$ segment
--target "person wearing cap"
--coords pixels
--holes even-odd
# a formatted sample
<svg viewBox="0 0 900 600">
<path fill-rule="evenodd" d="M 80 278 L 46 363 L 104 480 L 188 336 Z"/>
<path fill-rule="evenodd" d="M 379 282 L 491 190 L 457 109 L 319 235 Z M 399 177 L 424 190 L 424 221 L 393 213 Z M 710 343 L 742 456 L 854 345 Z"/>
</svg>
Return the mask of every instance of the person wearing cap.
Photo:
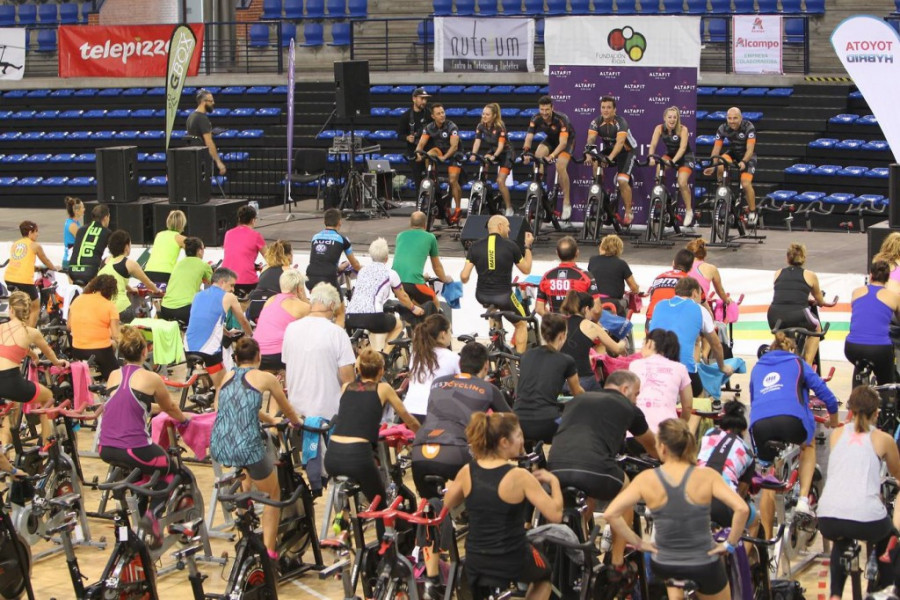
<svg viewBox="0 0 900 600">
<path fill-rule="evenodd" d="M 397 129 L 398 136 L 406 141 L 408 154 L 413 155 L 420 137 L 426 125 L 432 121 L 431 112 L 426 108 L 427 100 L 430 96 L 424 88 L 418 87 L 412 93 L 412 105 L 400 118 Z M 410 164 L 417 189 L 424 177 L 425 167 L 424 162 L 411 161 Z"/>
</svg>

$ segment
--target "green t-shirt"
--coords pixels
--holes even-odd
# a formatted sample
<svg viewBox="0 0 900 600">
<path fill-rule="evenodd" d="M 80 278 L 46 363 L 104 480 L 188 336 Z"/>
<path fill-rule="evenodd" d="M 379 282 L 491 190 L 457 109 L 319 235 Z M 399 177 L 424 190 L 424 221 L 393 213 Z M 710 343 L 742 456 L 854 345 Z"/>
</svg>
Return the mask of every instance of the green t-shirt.
<svg viewBox="0 0 900 600">
<path fill-rule="evenodd" d="M 203 279 L 209 280 L 212 275 L 212 268 L 205 260 L 195 257 L 186 257 L 175 264 L 161 304 L 164 308 L 177 309 L 191 304 L 195 296 L 198 292 Z"/>
<path fill-rule="evenodd" d="M 159 232 L 156 236 L 150 253 L 150 257 L 143 270 L 162 273 L 171 273 L 178 259 L 181 249 L 176 240 L 176 236 L 180 235 L 178 232 L 169 230 Z"/>
<path fill-rule="evenodd" d="M 412 229 L 401 232 L 397 237 L 395 253 L 392 268 L 400 277 L 402 283 L 425 284 L 423 271 L 426 258 L 439 256 L 438 244 L 435 235 L 422 229 Z"/>
</svg>

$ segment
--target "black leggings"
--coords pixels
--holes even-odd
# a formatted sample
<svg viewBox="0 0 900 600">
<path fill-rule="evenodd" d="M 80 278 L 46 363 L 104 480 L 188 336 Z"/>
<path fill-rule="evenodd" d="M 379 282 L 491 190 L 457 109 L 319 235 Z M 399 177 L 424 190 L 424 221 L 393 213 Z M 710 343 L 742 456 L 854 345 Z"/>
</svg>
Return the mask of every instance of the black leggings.
<svg viewBox="0 0 900 600">
<path fill-rule="evenodd" d="M 120 367 L 114 348 L 110 347 L 99 349 L 85 349 L 71 348 L 70 352 L 72 359 L 88 361 L 93 355 L 94 357 L 103 382 L 105 383 L 111 373 Z"/>
<path fill-rule="evenodd" d="M 768 440 L 794 444 L 805 444 L 809 435 L 802 420 L 796 417 L 785 415 L 779 415 L 762 419 L 753 424 L 750 429 L 751 437 L 759 459 L 766 462 L 773 462 L 778 454 L 775 450 L 767 445 Z"/>
<path fill-rule="evenodd" d="M 165 489 L 170 481 L 171 465 L 167 452 L 160 445 L 152 444 L 147 446 L 128 449 L 117 448 L 106 446 L 100 448 L 100 458 L 108 464 L 124 468 L 126 477 L 134 468 L 139 468 L 144 475 L 151 476 L 156 472 L 160 472 L 160 478 L 152 489 L 157 490 Z M 167 498 L 161 497 L 152 499 L 150 506 L 154 513 L 159 517 L 161 507 L 165 505 Z M 146 510 L 149 498 L 145 496 L 140 496 L 138 506 L 142 515 Z"/>
<path fill-rule="evenodd" d="M 536 442 L 541 441 L 546 444 L 550 444 L 558 428 L 557 418 L 551 418 L 553 419 L 529 420 L 520 419 L 520 425 L 526 442 Z"/>
<path fill-rule="evenodd" d="M 874 373 L 878 384 L 882 385 L 893 382 L 895 377 L 894 356 L 894 345 L 870 345 L 845 342 L 845 357 L 852 363 L 858 360 L 866 360 L 872 363 L 874 369 Z"/>
<path fill-rule="evenodd" d="M 884 553 L 888 541 L 893 531 L 890 517 L 886 516 L 879 521 L 863 522 L 826 517 L 818 517 L 818 528 L 826 539 L 833 541 L 830 562 L 830 592 L 832 596 L 842 596 L 845 582 L 847 575 L 841 567 L 841 554 L 852 545 L 853 540 L 864 542 L 874 543 L 873 551 L 879 556 Z M 897 559 L 899 554 L 896 550 L 891 553 L 891 564 L 886 564 L 878 561 L 879 576 L 878 581 L 884 583 L 890 580 L 896 586 L 900 586 L 900 570 Z"/>
<path fill-rule="evenodd" d="M 330 477 L 343 476 L 348 477 L 358 483 L 362 492 L 370 502 L 378 495 L 383 499 L 380 505 L 376 510 L 383 510 L 386 506 L 386 492 L 379 468 L 376 463 L 372 445 L 366 442 L 348 443 L 332 441 L 328 446 L 325 456 L 324 463 L 325 469 Z M 384 523 L 379 518 L 376 522 L 376 529 L 379 540 L 384 534 Z"/>
</svg>

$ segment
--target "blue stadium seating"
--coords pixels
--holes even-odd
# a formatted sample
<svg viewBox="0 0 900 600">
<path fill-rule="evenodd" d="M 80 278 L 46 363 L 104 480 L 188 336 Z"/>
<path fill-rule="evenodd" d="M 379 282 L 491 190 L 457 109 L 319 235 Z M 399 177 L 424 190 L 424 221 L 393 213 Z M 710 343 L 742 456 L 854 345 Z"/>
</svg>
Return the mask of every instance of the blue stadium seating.
<svg viewBox="0 0 900 600">
<path fill-rule="evenodd" d="M 810 148 L 814 148 L 827 149 L 832 148 L 840 141 L 832 138 L 819 138 L 809 143 L 808 145 Z"/>
<path fill-rule="evenodd" d="M 473 131 L 460 131 L 459 136 L 461 140 L 466 141 L 474 140 L 475 136 L 475 132 Z"/>
<path fill-rule="evenodd" d="M 146 95 L 147 91 L 147 88 L 139 87 L 133 88 L 127 88 L 122 92 L 122 96 L 134 96 L 134 97 Z"/>
<path fill-rule="evenodd" d="M 455 0 L 455 8 L 457 16 L 473 16 L 475 13 L 475 0 Z"/>
<path fill-rule="evenodd" d="M 635 0 L 616 0 L 616 13 L 622 15 L 630 15 L 637 14 L 637 9 Z"/>
<path fill-rule="evenodd" d="M 521 14 L 522 10 L 522 0 L 500 0 L 500 2 L 504 15 L 516 15 Z"/>
<path fill-rule="evenodd" d="M 785 97 L 790 97 L 793 93 L 793 88 L 774 88 L 768 91 L 766 96 Z"/>
<path fill-rule="evenodd" d="M 874 115 L 864 115 L 857 120 L 855 124 L 873 126 L 878 126 L 878 121 Z"/>
<path fill-rule="evenodd" d="M 686 14 L 703 14 L 707 12 L 707 0 L 686 0 L 687 7 Z"/>
<path fill-rule="evenodd" d="M 782 10 L 783 13 L 788 15 L 791 14 L 798 14 L 802 13 L 801 4 L 801 0 L 781 0 Z"/>
<path fill-rule="evenodd" d="M 392 109 L 390 112 L 390 116 L 393 117 L 398 117 L 403 115 L 407 109 L 408 108 L 402 107 L 397 107 L 399 108 Z"/>
<path fill-rule="evenodd" d="M 95 177 L 91 176 L 81 176 L 77 177 L 73 177 L 68 180 L 68 185 L 75 187 L 91 187 L 96 185 L 96 181 Z"/>
<path fill-rule="evenodd" d="M 347 14 L 347 9 L 346 0 L 326 0 L 326 11 L 329 19 L 338 19 L 338 20 L 346 18 Z"/>
<path fill-rule="evenodd" d="M 305 17 L 308 19 L 320 19 L 325 17 L 325 0 L 306 0 L 305 13 Z"/>
<path fill-rule="evenodd" d="M 795 18 L 787 18 L 783 20 L 785 44 L 803 44 L 805 41 L 805 22 L 803 19 Z"/>
<path fill-rule="evenodd" d="M 570 7 L 572 15 L 586 15 L 591 13 L 590 6 L 590 0 L 570 0 Z"/>
<path fill-rule="evenodd" d="M 859 116 L 854 114 L 840 114 L 834 116 L 829 119 L 829 123 L 838 124 L 851 124 L 855 122 L 859 119 Z"/>
<path fill-rule="evenodd" d="M 296 45 L 307 47 L 320 47 L 324 45 L 324 38 L 323 25 L 320 23 L 308 23 L 304 25 L 304 42 Z"/>
<path fill-rule="evenodd" d="M 454 118 L 463 117 L 466 115 L 467 109 L 458 107 L 449 107 L 445 109 L 445 113 L 448 118 Z"/>
<path fill-rule="evenodd" d="M 251 86 L 246 89 L 246 93 L 250 95 L 267 95 L 274 92 L 271 86 L 264 86 Z"/>
<path fill-rule="evenodd" d="M 74 153 L 62 153 L 58 154 L 55 154 L 50 160 L 51 163 L 68 163 L 73 162 L 76 156 Z"/>
<path fill-rule="evenodd" d="M 850 205 L 853 199 L 856 197 L 855 194 L 849 193 L 837 192 L 829 195 L 822 199 L 823 202 L 827 204 L 846 205 Z"/>
<path fill-rule="evenodd" d="M 58 11 L 58 5 L 54 3 L 39 4 L 38 7 L 37 15 L 40 23 L 46 25 L 53 25 L 58 24 L 59 20 Z"/>
<path fill-rule="evenodd" d="M 763 118 L 764 113 L 756 111 L 746 111 L 742 113 L 744 119 L 755 123 Z"/>
<path fill-rule="evenodd" d="M 513 118 L 519 116 L 520 110 L 516 108 L 513 107 L 501 108 L 501 116 L 504 118 Z"/>
<path fill-rule="evenodd" d="M 104 97 L 117 97 L 121 95 L 124 90 L 123 88 L 105 88 L 97 91 L 97 96 Z"/>
<path fill-rule="evenodd" d="M 371 86 L 370 91 L 371 94 L 387 94 L 391 93 L 392 87 L 391 85 L 374 85 L 376 86 Z M 373 107 L 373 115 L 374 113 L 375 108 Z"/>
<path fill-rule="evenodd" d="M 449 85 L 441 87 L 441 94 L 460 94 L 464 92 L 464 86 L 458 85 Z"/>
<path fill-rule="evenodd" d="M 330 46 L 341 47 L 349 47 L 351 44 L 351 29 L 352 27 L 350 23 L 333 23 L 331 28 L 332 36 L 332 40 L 329 44 Z"/>
<path fill-rule="evenodd" d="M 883 179 L 889 178 L 889 167 L 877 167 L 870 169 L 865 173 L 865 177 Z"/>
<path fill-rule="evenodd" d="M 877 209 L 888 205 L 889 199 L 879 194 L 862 194 L 854 199 L 851 203 L 855 205 L 870 204 Z"/>
<path fill-rule="evenodd" d="M 698 135 L 696 138 L 696 144 L 699 146 L 710 146 L 714 144 L 715 139 L 715 135 Z"/>
<path fill-rule="evenodd" d="M 545 20 L 543 19 L 537 19 L 535 23 L 535 42 L 538 44 L 544 44 Z"/>
<path fill-rule="evenodd" d="M 773 200 L 782 202 L 790 200 L 796 196 L 798 192 L 791 190 L 777 190 L 772 192 L 767 195 Z"/>
<path fill-rule="evenodd" d="M 348 0 L 348 14 L 351 19 L 365 19 L 368 15 L 368 0 Z"/>
<path fill-rule="evenodd" d="M 294 40 L 296 46 L 297 32 L 297 27 L 294 23 L 286 21 L 282 21 L 280 25 L 281 35 L 281 45 L 283 48 L 290 47 L 291 40 Z"/>
<path fill-rule="evenodd" d="M 34 119 L 38 120 L 42 120 L 57 119 L 59 116 L 60 110 L 43 110 L 34 115 Z"/>
<path fill-rule="evenodd" d="M 303 4 L 302 0 L 284 0 L 284 18 L 292 20 L 298 20 L 304 18 L 303 9 Z"/>
<path fill-rule="evenodd" d="M 261 16 L 262 19 L 282 19 L 282 0 L 263 0 L 263 12 Z"/>
<path fill-rule="evenodd" d="M 46 178 L 42 181 L 42 185 L 48 186 L 59 187 L 63 186 L 67 184 L 69 178 L 64 176 L 54 176 Z"/>
<path fill-rule="evenodd" d="M 74 94 L 74 90 L 70 88 L 62 88 L 55 90 L 51 91 L 50 97 L 57 98 L 66 98 L 70 97 Z"/>
<path fill-rule="evenodd" d="M 806 175 L 812 172 L 817 166 L 810 164 L 795 164 L 785 169 L 785 174 L 802 175 Z"/>
<path fill-rule="evenodd" d="M 34 4 L 20 4 L 17 11 L 18 19 L 18 23 L 20 26 L 29 25 L 35 25 L 37 22 L 37 6 Z"/>
<path fill-rule="evenodd" d="M 821 15 L 825 14 L 825 0 L 805 0 L 805 12 L 808 14 L 817 15 Z"/>
<path fill-rule="evenodd" d="M 524 14 L 531 16 L 541 16 L 544 12 L 544 0 L 524 0 Z"/>
<path fill-rule="evenodd" d="M 40 185 L 44 179 L 41 177 L 23 177 L 18 180 L 17 185 L 25 187 L 31 187 Z"/>
<path fill-rule="evenodd" d="M 731 0 L 710 0 L 710 13 L 715 14 L 731 14 Z"/>
<path fill-rule="evenodd" d="M 838 142 L 835 146 L 836 149 L 843 150 L 856 150 L 860 149 L 865 144 L 865 140 L 851 139 L 847 139 Z"/>
<path fill-rule="evenodd" d="M 398 139 L 397 131 L 393 130 L 376 130 L 371 133 L 368 137 L 373 140 L 383 141 L 388 140 L 394 140 Z"/>
<path fill-rule="evenodd" d="M 641 0 L 641 14 L 649 15 L 662 14 L 666 13 L 666 8 L 663 6 L 661 9 L 659 0 Z M 679 8 L 679 14 L 681 11 L 679 6 Z"/>
<path fill-rule="evenodd" d="M 734 14 L 750 14 L 755 13 L 754 0 L 734 0 Z"/>
<path fill-rule="evenodd" d="M 819 201 L 823 199 L 827 194 L 823 192 L 807 191 L 796 195 L 792 200 L 796 202 L 809 203 Z"/>
<path fill-rule="evenodd" d="M 544 15 L 552 16 L 556 16 L 565 15 L 567 12 L 567 0 L 547 0 L 547 9 Z"/>
<path fill-rule="evenodd" d="M 777 4 L 778 0 L 757 0 L 758 12 L 762 14 L 774 14 L 778 12 Z"/>
<path fill-rule="evenodd" d="M 453 12 L 452 0 L 433 0 L 433 16 L 452 16 Z"/>
<path fill-rule="evenodd" d="M 728 24 L 726 19 L 708 19 L 709 42 L 714 43 L 724 43 L 727 38 Z"/>
<path fill-rule="evenodd" d="M 864 144 L 861 148 L 861 150 L 868 151 L 885 151 L 889 150 L 889 146 L 885 140 L 873 140 Z"/>
<path fill-rule="evenodd" d="M 697 86 L 697 96 L 710 96 L 714 95 L 717 90 L 717 87 L 703 86 Z"/>
<path fill-rule="evenodd" d="M 846 166 L 837 173 L 838 176 L 845 177 L 863 177 L 866 172 L 868 171 L 868 167 L 858 166 Z"/>
<path fill-rule="evenodd" d="M 593 0 L 593 13 L 600 15 L 607 15 L 613 13 L 613 0 Z"/>
<path fill-rule="evenodd" d="M 528 95 L 537 94 L 539 90 L 539 86 L 533 85 L 522 85 L 516 87 L 513 91 L 513 93 L 518 94 L 524 94 Z"/>
<path fill-rule="evenodd" d="M 16 15 L 15 6 L 8 4 L 0 5 L 0 26 L 5 27 L 11 27 L 16 25 Z"/>
<path fill-rule="evenodd" d="M 859 90 L 855 90 L 849 93 L 848 97 L 851 99 L 863 99 L 863 95 Z"/>
<path fill-rule="evenodd" d="M 750 88 L 745 88 L 740 91 L 740 96 L 755 97 L 762 97 L 767 95 L 769 88 L 759 87 L 752 87 Z"/>
<path fill-rule="evenodd" d="M 479 108 L 474 108 L 467 110 L 464 115 L 467 117 L 478 118 L 481 116 L 482 112 L 483 109 Z"/>
<path fill-rule="evenodd" d="M 498 15 L 498 5 L 497 0 L 478 0 L 478 14 L 483 17 L 494 16 Z"/>
<path fill-rule="evenodd" d="M 824 176 L 834 176 L 840 171 L 842 167 L 838 165 L 820 165 L 811 170 L 809 174 L 813 175 Z"/>
</svg>

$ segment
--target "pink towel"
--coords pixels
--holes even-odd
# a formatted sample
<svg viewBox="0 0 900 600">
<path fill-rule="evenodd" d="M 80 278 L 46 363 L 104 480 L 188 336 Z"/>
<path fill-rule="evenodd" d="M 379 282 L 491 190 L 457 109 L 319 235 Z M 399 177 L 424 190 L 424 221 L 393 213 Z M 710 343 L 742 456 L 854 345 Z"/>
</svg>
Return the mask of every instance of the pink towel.
<svg viewBox="0 0 900 600">
<path fill-rule="evenodd" d="M 739 320 L 740 310 L 739 302 L 732 302 L 727 305 L 720 299 L 713 299 L 711 302 L 711 306 L 715 320 L 728 324 L 737 322 Z"/>
<path fill-rule="evenodd" d="M 216 416 L 215 412 L 191 415 L 189 424 L 183 426 L 165 412 L 154 417 L 151 421 L 151 435 L 153 442 L 168 450 L 173 441 L 169 439 L 168 430 L 168 425 L 171 424 L 175 426 L 187 446 L 191 449 L 198 460 L 205 460 L 208 454 L 213 426 Z"/>
<path fill-rule="evenodd" d="M 92 380 L 89 367 L 87 362 L 79 361 L 70 363 L 74 396 L 74 410 L 81 411 L 87 406 L 91 406 L 95 403 L 93 395 L 89 390 Z"/>
<path fill-rule="evenodd" d="M 415 433 L 410 430 L 405 424 L 399 424 L 388 427 L 382 427 L 379 432 L 379 438 L 384 439 L 389 437 L 398 436 L 405 441 L 409 442 L 415 439 Z"/>
<path fill-rule="evenodd" d="M 610 374 L 615 371 L 628 368 L 631 362 L 638 359 L 642 356 L 639 352 L 634 354 L 622 357 L 613 357 L 609 355 L 592 354 L 591 359 L 602 364 L 604 379 Z"/>
</svg>

